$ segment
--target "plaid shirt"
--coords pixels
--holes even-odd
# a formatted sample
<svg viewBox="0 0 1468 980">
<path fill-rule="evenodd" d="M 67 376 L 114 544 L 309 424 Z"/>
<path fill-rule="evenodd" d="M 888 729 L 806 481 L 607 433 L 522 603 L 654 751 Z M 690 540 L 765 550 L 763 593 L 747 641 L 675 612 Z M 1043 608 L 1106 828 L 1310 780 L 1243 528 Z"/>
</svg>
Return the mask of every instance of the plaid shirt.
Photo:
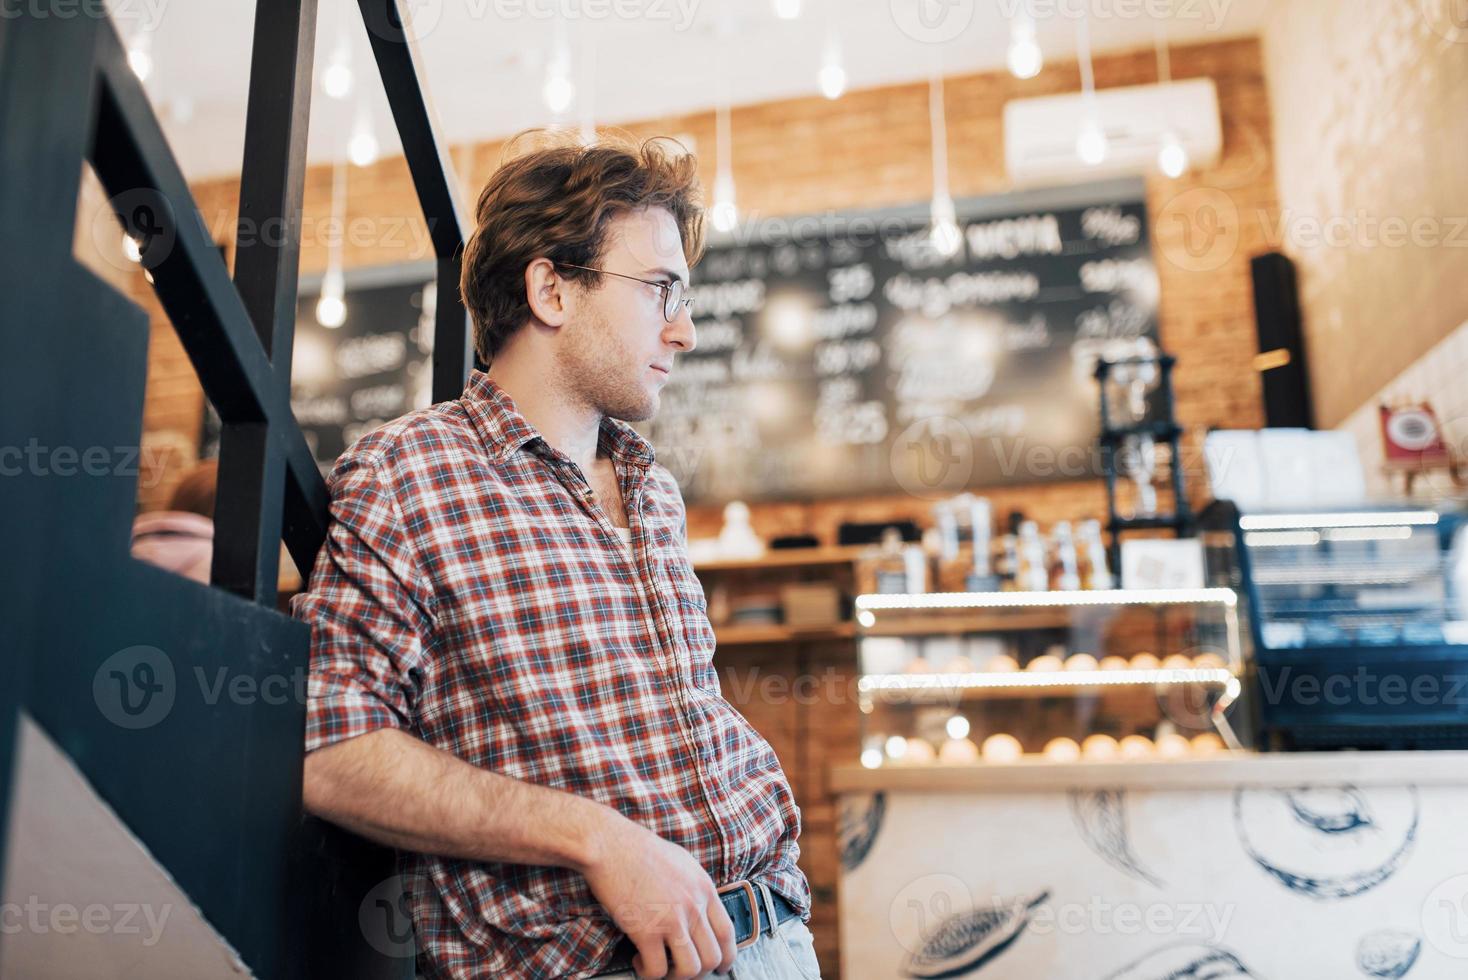
<svg viewBox="0 0 1468 980">
<path fill-rule="evenodd" d="M 332 521 L 307 591 L 292 602 L 293 614 L 313 626 L 306 751 L 384 728 L 400 728 L 481 768 L 600 801 L 689 851 L 719 884 L 746 878 L 764 882 L 808 915 L 809 887 L 797 866 L 800 814 L 773 750 L 721 695 L 703 592 L 686 555 L 686 515 L 676 483 L 633 429 L 609 418 L 601 424 L 600 451 L 612 459 L 632 525 L 630 556 L 575 463 L 543 440 L 499 387 L 476 370 L 460 399 L 406 415 L 365 436 L 340 458 L 330 478 Z M 620 935 L 581 875 L 566 869 L 402 853 L 399 864 L 410 893 L 421 967 L 429 977 L 586 977 L 604 968 Z"/>
</svg>

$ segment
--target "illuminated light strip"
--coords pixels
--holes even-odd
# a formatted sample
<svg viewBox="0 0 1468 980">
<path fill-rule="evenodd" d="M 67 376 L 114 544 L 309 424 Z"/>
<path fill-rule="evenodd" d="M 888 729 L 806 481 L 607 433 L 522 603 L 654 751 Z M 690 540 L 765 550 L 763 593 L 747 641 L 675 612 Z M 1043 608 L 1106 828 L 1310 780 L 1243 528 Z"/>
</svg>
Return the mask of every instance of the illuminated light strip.
<svg viewBox="0 0 1468 980">
<path fill-rule="evenodd" d="M 970 689 L 1013 689 L 1047 687 L 1102 687 L 1171 684 L 1208 684 L 1227 687 L 1238 684 L 1230 670 L 1219 668 L 1160 669 L 1135 669 L 1045 672 L 922 674 L 869 674 L 858 679 L 858 690 L 866 694 L 888 691 L 950 691 Z"/>
<path fill-rule="evenodd" d="M 1250 515 L 1240 516 L 1240 527 L 1245 530 L 1277 530 L 1356 527 L 1374 527 L 1398 525 L 1429 526 L 1438 524 L 1440 517 L 1435 511 L 1405 511 L 1376 513 L 1360 512 L 1305 514 Z"/>
<path fill-rule="evenodd" d="M 1244 542 L 1247 547 L 1315 546 L 1321 542 L 1321 532 L 1314 530 L 1301 530 L 1299 531 L 1249 531 L 1244 534 Z"/>
<path fill-rule="evenodd" d="M 1384 527 L 1348 528 L 1327 529 L 1324 536 L 1331 541 L 1404 540 L 1410 538 L 1413 532 L 1409 526 L 1388 526 Z"/>
<path fill-rule="evenodd" d="M 857 609 L 882 610 L 1075 607 L 1086 606 L 1198 604 L 1219 603 L 1229 606 L 1237 605 L 1237 597 L 1233 589 L 1221 588 L 1199 589 L 1051 591 L 1043 592 L 997 592 L 906 594 L 869 594 L 858 596 L 855 601 Z"/>
</svg>

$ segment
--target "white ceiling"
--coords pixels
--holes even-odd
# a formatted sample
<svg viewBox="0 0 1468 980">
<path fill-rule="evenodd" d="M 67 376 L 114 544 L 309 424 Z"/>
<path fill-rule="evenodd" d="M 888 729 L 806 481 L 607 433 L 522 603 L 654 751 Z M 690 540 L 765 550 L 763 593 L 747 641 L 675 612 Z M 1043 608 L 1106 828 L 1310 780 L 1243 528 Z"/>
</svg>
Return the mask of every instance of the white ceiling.
<svg viewBox="0 0 1468 980">
<path fill-rule="evenodd" d="M 576 124 L 587 114 L 603 125 L 709 108 L 718 102 L 722 74 L 734 105 L 817 94 L 817 71 L 834 36 L 852 89 L 1003 66 L 1014 12 L 1029 2 L 1047 59 L 1069 59 L 1076 53 L 1079 15 L 1086 10 L 1096 52 L 1151 46 L 1160 24 L 1170 42 L 1195 42 L 1260 33 L 1271 0 L 803 0 L 798 20 L 777 19 L 772 0 L 408 0 L 441 133 L 452 143 L 507 135 L 521 129 L 558 121 L 541 98 L 547 64 L 559 41 L 570 56 L 578 97 L 560 122 Z M 254 12 L 251 0 L 107 0 L 124 39 L 146 38 L 156 68 L 146 83 L 188 179 L 239 171 Z M 367 48 L 367 35 L 353 0 L 320 0 L 316 79 L 309 152 L 313 161 L 341 156 L 346 135 L 361 112 L 369 113 L 385 155 L 399 148 Z M 350 101 L 334 101 L 319 95 L 321 70 L 344 35 L 351 45 L 357 83 Z"/>
</svg>

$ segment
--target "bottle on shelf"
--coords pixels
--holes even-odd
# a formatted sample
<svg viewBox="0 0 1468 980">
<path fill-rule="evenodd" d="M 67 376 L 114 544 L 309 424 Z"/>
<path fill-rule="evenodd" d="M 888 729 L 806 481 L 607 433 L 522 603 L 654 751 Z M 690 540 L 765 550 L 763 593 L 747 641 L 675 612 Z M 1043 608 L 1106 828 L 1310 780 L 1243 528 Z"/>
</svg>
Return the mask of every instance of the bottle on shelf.
<svg viewBox="0 0 1468 980">
<path fill-rule="evenodd" d="M 1044 543 L 1040 536 L 1037 523 L 1027 520 L 1020 525 L 1018 540 L 1018 566 L 1016 586 L 1021 591 L 1047 591 L 1049 587 L 1049 575 L 1045 555 Z"/>
<path fill-rule="evenodd" d="M 903 594 L 908 592 L 908 570 L 901 533 L 896 527 L 888 527 L 882 533 L 880 544 L 874 551 L 868 553 L 867 561 L 870 569 L 870 591 L 881 594 Z"/>
<path fill-rule="evenodd" d="M 967 565 L 963 557 L 963 547 L 960 523 L 959 500 L 955 499 L 950 501 L 940 501 L 933 506 L 934 523 L 934 567 L 937 590 L 943 592 L 956 592 L 965 590 L 964 582 Z"/>
<path fill-rule="evenodd" d="M 1019 557 L 1018 538 L 1015 534 L 1005 534 L 1001 540 L 1001 555 L 998 568 L 1001 591 L 1015 591 L 1021 588 L 1019 581 L 1019 569 L 1020 561 Z"/>
<path fill-rule="evenodd" d="M 1049 585 L 1053 591 L 1073 591 L 1081 589 L 1081 580 L 1078 568 L 1077 550 L 1070 523 L 1066 521 L 1059 521 L 1052 531 L 1053 562 L 1050 570 Z"/>
<path fill-rule="evenodd" d="M 972 592 L 993 591 L 999 589 L 999 580 L 994 571 L 991 553 L 992 511 L 990 501 L 986 498 L 968 495 L 967 504 L 968 521 L 970 529 L 968 558 L 969 568 L 965 589 Z"/>
<path fill-rule="evenodd" d="M 1100 522 L 1090 518 L 1079 525 L 1077 536 L 1077 551 L 1081 588 L 1089 590 L 1102 590 L 1114 588 L 1114 580 L 1109 570 L 1106 550 L 1103 543 Z"/>
</svg>

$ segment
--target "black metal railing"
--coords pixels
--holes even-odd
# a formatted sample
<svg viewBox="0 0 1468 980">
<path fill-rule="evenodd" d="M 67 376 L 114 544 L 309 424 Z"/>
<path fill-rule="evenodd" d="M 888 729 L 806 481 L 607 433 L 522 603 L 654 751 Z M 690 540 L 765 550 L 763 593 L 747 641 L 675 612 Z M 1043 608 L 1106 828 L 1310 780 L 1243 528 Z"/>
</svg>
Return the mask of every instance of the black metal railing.
<svg viewBox="0 0 1468 980">
<path fill-rule="evenodd" d="M 0 500 L 5 644 L 0 709 L 0 802 L 9 797 L 16 718 L 29 715 L 65 750 L 100 794 L 261 977 L 412 976 L 411 946 L 383 947 L 361 924 L 364 905 L 394 891 L 390 855 L 300 814 L 304 697 L 272 697 L 270 691 L 303 691 L 310 633 L 275 610 L 279 540 L 308 574 L 328 526 L 328 493 L 289 402 L 317 0 L 257 0 L 240 194 L 240 227 L 282 227 L 287 234 L 240 236 L 232 281 L 111 22 L 94 16 L 56 17 L 29 7 L 0 23 L 0 292 L 5 304 L 0 365 Z M 72 246 L 83 160 L 90 162 L 122 227 L 138 241 L 156 293 L 223 425 L 211 589 L 132 560 L 127 553 L 138 475 L 120 463 L 72 479 L 56 463 L 89 448 L 138 457 L 147 366 L 148 316 L 74 260 Z M 433 245 L 438 270 L 433 400 L 457 397 L 471 362 L 467 319 L 457 285 L 464 230 L 450 169 L 424 95 L 418 55 L 396 0 L 359 0 Z M 3 469 L 13 450 L 33 446 L 48 463 Z"/>
</svg>

